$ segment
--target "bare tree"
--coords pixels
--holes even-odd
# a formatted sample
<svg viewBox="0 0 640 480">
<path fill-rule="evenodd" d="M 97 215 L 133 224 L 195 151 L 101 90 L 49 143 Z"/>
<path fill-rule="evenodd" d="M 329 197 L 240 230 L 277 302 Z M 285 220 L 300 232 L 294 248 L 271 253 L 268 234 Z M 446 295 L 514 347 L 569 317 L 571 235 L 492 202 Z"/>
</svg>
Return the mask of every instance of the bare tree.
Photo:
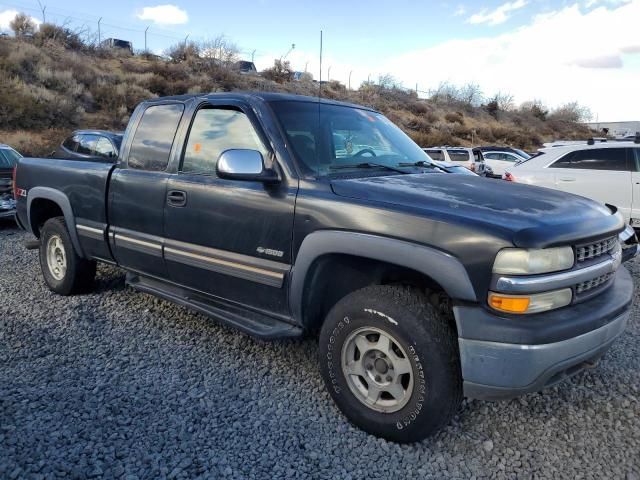
<svg viewBox="0 0 640 480">
<path fill-rule="evenodd" d="M 34 21 L 27 15 L 23 13 L 18 13 L 10 23 L 9 26 L 14 32 L 16 36 L 31 35 L 35 33 L 36 29 L 36 25 Z"/>
<path fill-rule="evenodd" d="M 385 89 L 394 89 L 399 88 L 400 84 L 396 78 L 392 75 L 390 73 L 386 73 L 378 76 L 378 87 Z"/>
<path fill-rule="evenodd" d="M 228 65 L 238 60 L 239 60 L 239 50 L 238 46 L 223 35 L 222 35 L 215 38 L 203 41 L 198 45 L 201 58 L 212 60 L 214 63 L 218 63 L 224 65 Z"/>
<path fill-rule="evenodd" d="M 469 107 L 474 107 L 478 106 L 482 103 L 483 97 L 483 93 L 479 85 L 470 83 L 463 86 L 459 91 L 459 100 L 465 105 Z"/>
<path fill-rule="evenodd" d="M 580 105 L 575 101 L 563 105 L 555 109 L 548 117 L 557 120 L 578 123 L 588 121 L 593 117 L 591 110 L 587 107 Z"/>
</svg>

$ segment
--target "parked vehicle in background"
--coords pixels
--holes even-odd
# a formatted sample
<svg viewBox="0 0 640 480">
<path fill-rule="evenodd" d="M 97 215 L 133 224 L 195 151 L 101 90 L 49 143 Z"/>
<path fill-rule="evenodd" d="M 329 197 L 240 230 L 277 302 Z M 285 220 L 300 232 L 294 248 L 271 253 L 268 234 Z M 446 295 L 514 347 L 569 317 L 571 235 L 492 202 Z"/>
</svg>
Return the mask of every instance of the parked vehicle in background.
<svg viewBox="0 0 640 480">
<path fill-rule="evenodd" d="M 101 48 L 109 49 L 123 51 L 129 53 L 133 56 L 133 47 L 132 42 L 125 40 L 113 38 L 107 38 L 100 43 Z"/>
<path fill-rule="evenodd" d="M 429 156 L 431 158 L 436 161 L 443 161 L 449 163 L 453 163 L 464 166 L 473 172 L 477 171 L 479 164 L 483 162 L 483 157 L 482 153 L 479 149 L 475 148 L 453 147 L 445 146 L 443 147 L 428 147 L 423 149 Z"/>
<path fill-rule="evenodd" d="M 313 97 L 266 93 L 229 93 L 158 98 L 141 103 L 132 114 L 117 164 L 92 161 L 27 158 L 20 161 L 15 175 L 18 223 L 37 237 L 43 278 L 50 289 L 65 296 L 91 287 L 99 260 L 127 269 L 126 283 L 132 287 L 191 308 L 263 339 L 319 333 L 319 366 L 328 391 L 340 409 L 357 427 L 397 442 L 417 441 L 438 430 L 456 415 L 463 397 L 501 400 L 540 390 L 595 364 L 626 327 L 634 291 L 631 276 L 622 265 L 620 234 L 626 229 L 620 213 L 583 197 L 534 187 L 438 173 L 420 147 L 384 116 L 369 108 Z M 446 149 L 448 154 L 462 152 L 472 155 L 471 149 Z"/>
<path fill-rule="evenodd" d="M 258 72 L 254 63 L 253 62 L 241 60 L 234 63 L 234 67 L 240 74 L 245 75 L 258 75 Z"/>
<path fill-rule="evenodd" d="M 513 166 L 517 163 L 525 161 L 526 159 L 520 156 L 510 152 L 494 151 L 483 151 L 484 162 L 485 166 L 484 172 L 486 173 L 486 176 L 497 178 L 502 178 L 505 173 L 506 173 L 507 169 Z"/>
<path fill-rule="evenodd" d="M 433 163 L 442 169 L 447 173 L 460 174 L 465 175 L 476 176 L 478 175 L 466 167 L 462 165 L 451 162 L 437 161 L 433 160 Z"/>
<path fill-rule="evenodd" d="M 52 155 L 56 158 L 67 159 L 82 159 L 84 160 L 93 158 L 111 162 L 115 162 L 118 156 L 122 141 L 123 133 L 98 130 L 79 130 L 74 132 L 67 138 L 62 143 Z"/>
<path fill-rule="evenodd" d="M 523 150 L 511 147 L 489 146 L 482 146 L 477 148 L 484 153 L 487 152 L 506 152 L 514 154 L 524 159 L 527 159 L 533 156 Z"/>
<path fill-rule="evenodd" d="M 18 161 L 23 156 L 8 145 L 0 144 L 0 193 L 10 193 L 12 189 L 12 176 L 13 170 Z"/>
<path fill-rule="evenodd" d="M 508 168 L 504 178 L 509 181 L 551 188 L 583 196 L 607 204 L 615 206 L 622 214 L 626 222 L 637 228 L 640 227 L 640 143 L 628 142 L 613 142 L 562 146 L 541 149 L 537 155 L 528 160 Z"/>
<path fill-rule="evenodd" d="M 12 191 L 12 176 L 14 169 L 22 155 L 8 145 L 0 144 L 0 218 L 14 217 L 16 203 Z"/>
</svg>

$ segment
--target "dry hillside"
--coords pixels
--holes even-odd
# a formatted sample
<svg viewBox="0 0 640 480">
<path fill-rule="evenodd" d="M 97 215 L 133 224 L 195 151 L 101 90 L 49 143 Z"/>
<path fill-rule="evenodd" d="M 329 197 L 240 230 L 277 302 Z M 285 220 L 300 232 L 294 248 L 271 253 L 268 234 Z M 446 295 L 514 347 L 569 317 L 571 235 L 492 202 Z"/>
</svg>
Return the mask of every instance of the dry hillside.
<svg viewBox="0 0 640 480">
<path fill-rule="evenodd" d="M 310 80 L 292 81 L 287 65 L 276 64 L 261 76 L 241 76 L 228 67 L 231 63 L 202 57 L 195 45 L 174 47 L 169 60 L 150 55 L 125 56 L 94 48 L 84 43 L 73 33 L 60 27 L 44 24 L 34 36 L 0 38 L 0 143 L 10 143 L 27 155 L 44 155 L 51 151 L 70 130 L 77 128 L 123 129 L 135 105 L 145 98 L 177 94 L 239 90 L 281 91 L 317 95 L 318 84 Z M 397 86 L 392 77 L 386 76 L 374 83 L 364 84 L 357 90 L 348 90 L 337 81 L 323 85 L 323 96 L 368 105 L 383 112 L 422 146 L 438 144 L 460 145 L 503 144 L 528 149 L 537 148 L 542 142 L 556 138 L 584 138 L 590 133 L 579 122 L 580 110 L 574 103 L 551 113 L 537 102 L 529 102 L 516 108 L 505 95 L 485 99 L 473 84 L 462 88 L 444 85 L 428 98 L 422 98 Z"/>
</svg>

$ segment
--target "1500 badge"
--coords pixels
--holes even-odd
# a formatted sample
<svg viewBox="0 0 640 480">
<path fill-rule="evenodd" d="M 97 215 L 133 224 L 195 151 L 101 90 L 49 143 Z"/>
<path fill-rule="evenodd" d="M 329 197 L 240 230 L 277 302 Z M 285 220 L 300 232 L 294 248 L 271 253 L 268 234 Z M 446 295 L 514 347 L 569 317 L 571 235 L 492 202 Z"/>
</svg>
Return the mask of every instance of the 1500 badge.
<svg viewBox="0 0 640 480">
<path fill-rule="evenodd" d="M 258 253 L 277 257 L 283 257 L 284 253 L 283 251 L 265 248 L 260 246 L 256 249 Z"/>
</svg>

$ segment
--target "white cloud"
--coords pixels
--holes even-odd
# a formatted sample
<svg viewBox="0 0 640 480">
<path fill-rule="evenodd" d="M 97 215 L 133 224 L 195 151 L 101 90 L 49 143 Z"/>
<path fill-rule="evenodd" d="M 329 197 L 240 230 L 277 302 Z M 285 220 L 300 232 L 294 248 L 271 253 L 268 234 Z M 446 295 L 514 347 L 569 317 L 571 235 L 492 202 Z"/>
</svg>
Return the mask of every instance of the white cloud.
<svg viewBox="0 0 640 480">
<path fill-rule="evenodd" d="M 390 72 L 408 86 L 413 86 L 418 82 L 421 90 L 433 89 L 445 80 L 457 84 L 478 83 L 488 96 L 500 91 L 512 94 L 517 102 L 538 98 L 551 106 L 556 106 L 575 100 L 589 107 L 602 120 L 638 120 L 637 102 L 630 102 L 640 77 L 640 45 L 637 35 L 638 20 L 640 16 L 640 0 L 633 0 L 617 6 L 605 5 L 586 11 L 577 3 L 555 11 L 536 16 L 529 24 L 497 36 L 447 41 L 429 48 L 405 53 L 389 59 L 378 66 L 381 72 Z"/>
<path fill-rule="evenodd" d="M 489 25 L 496 25 L 501 24 L 508 20 L 510 16 L 509 14 L 524 7 L 528 4 L 527 0 L 514 0 L 516 1 L 504 3 L 492 11 L 484 10 L 471 16 L 467 21 L 469 24 L 481 24 L 485 23 Z"/>
<path fill-rule="evenodd" d="M 10 9 L 12 10 L 7 10 L 0 12 L 0 31 L 4 32 L 7 31 L 7 32 L 11 30 L 10 25 L 11 22 L 19 12 L 16 10 Z M 42 22 L 38 19 L 34 17 L 30 17 L 36 26 L 39 26 Z"/>
<path fill-rule="evenodd" d="M 151 21 L 159 25 L 175 25 L 187 23 L 189 19 L 186 11 L 174 5 L 168 4 L 163 5 L 159 5 L 151 7 L 145 7 L 137 13 L 137 19 Z"/>
<path fill-rule="evenodd" d="M 463 5 L 459 5 L 454 12 L 454 16 L 462 16 L 466 14 L 467 12 L 467 10 L 465 6 Z"/>
</svg>

